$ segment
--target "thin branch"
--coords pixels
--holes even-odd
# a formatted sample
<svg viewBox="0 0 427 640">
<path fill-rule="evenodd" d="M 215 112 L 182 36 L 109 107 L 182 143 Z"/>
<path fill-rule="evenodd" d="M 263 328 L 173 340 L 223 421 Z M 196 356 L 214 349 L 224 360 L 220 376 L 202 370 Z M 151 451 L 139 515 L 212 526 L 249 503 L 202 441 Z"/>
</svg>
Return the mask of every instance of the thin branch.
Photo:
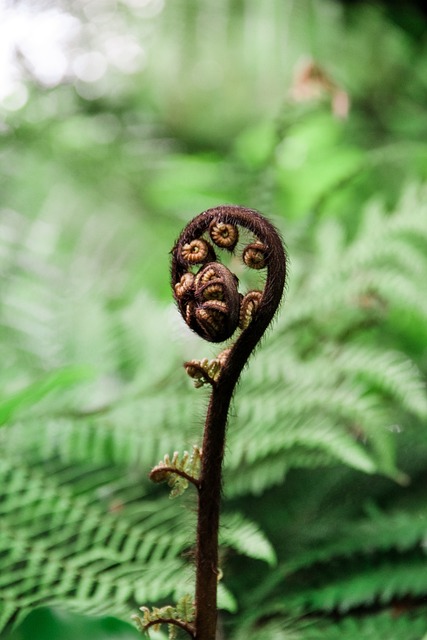
<svg viewBox="0 0 427 640">
<path fill-rule="evenodd" d="M 151 627 L 162 624 L 167 624 L 176 626 L 182 629 L 188 633 L 192 638 L 196 638 L 196 631 L 194 626 L 189 623 L 173 618 L 164 618 L 160 617 L 155 620 L 149 622 L 144 625 L 144 629 L 147 630 Z"/>
<path fill-rule="evenodd" d="M 155 477 L 161 474 L 168 473 L 177 475 L 185 479 L 199 489 L 200 485 L 200 480 L 182 470 L 176 468 L 172 466 L 168 466 L 160 464 L 153 468 L 149 474 L 149 478 L 154 482 L 158 482 L 167 481 L 166 477 L 159 479 Z"/>
</svg>

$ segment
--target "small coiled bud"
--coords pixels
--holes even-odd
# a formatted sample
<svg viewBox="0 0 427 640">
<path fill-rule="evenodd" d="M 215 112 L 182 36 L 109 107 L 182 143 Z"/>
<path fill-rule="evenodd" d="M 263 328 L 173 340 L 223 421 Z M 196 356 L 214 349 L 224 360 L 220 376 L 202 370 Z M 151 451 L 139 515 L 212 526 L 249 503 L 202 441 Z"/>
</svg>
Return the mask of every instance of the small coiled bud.
<svg viewBox="0 0 427 640">
<path fill-rule="evenodd" d="M 197 264 L 205 262 L 212 257 L 213 251 L 209 244 L 205 240 L 201 239 L 195 239 L 190 242 L 183 245 L 181 249 L 181 255 L 184 261 L 190 264 Z"/>
<path fill-rule="evenodd" d="M 259 307 L 262 297 L 262 292 L 257 290 L 253 290 L 248 292 L 241 300 L 239 322 L 239 327 L 243 330 L 247 328 L 251 322 L 255 313 Z"/>
<path fill-rule="evenodd" d="M 181 277 L 180 281 L 175 284 L 174 287 L 175 296 L 178 300 L 186 295 L 191 289 L 194 283 L 195 276 L 191 272 L 187 272 Z"/>
<path fill-rule="evenodd" d="M 266 246 L 262 243 L 257 242 L 250 244 L 244 249 L 242 257 L 244 263 L 250 268 L 259 270 L 266 266 Z"/>
<path fill-rule="evenodd" d="M 176 297 L 181 313 L 189 327 L 205 339 L 211 342 L 221 342 L 230 338 L 238 326 L 239 316 L 240 295 L 237 286 L 238 282 L 236 277 L 221 263 L 214 262 L 206 265 L 200 269 L 193 279 L 187 277 L 182 283 L 183 277 L 179 281 L 178 291 L 185 289 L 185 293 L 181 296 L 176 292 Z"/>
<path fill-rule="evenodd" d="M 217 272 L 212 266 L 208 266 L 198 272 L 195 277 L 195 287 L 197 288 L 208 283 L 216 278 L 217 278 Z"/>
<path fill-rule="evenodd" d="M 224 294 L 222 285 L 219 283 L 212 283 L 204 287 L 203 293 L 203 297 L 207 300 L 222 300 Z"/>
<path fill-rule="evenodd" d="M 235 225 L 223 222 L 214 221 L 210 225 L 209 230 L 210 236 L 213 242 L 219 247 L 232 251 L 235 247 L 238 241 L 239 234 L 238 233 L 238 229 Z"/>
<path fill-rule="evenodd" d="M 199 325 L 205 333 L 211 336 L 216 336 L 223 335 L 226 330 L 227 324 L 227 313 L 228 309 L 226 303 L 219 301 L 209 301 L 209 302 L 195 309 L 195 314 Z"/>
</svg>

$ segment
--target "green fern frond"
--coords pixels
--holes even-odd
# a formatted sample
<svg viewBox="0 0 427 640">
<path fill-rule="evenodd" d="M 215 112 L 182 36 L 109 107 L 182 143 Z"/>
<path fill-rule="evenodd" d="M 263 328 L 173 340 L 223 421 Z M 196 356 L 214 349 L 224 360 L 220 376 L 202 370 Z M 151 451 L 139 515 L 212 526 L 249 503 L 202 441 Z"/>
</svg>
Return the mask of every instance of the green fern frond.
<svg viewBox="0 0 427 640">
<path fill-rule="evenodd" d="M 166 508 L 159 511 L 159 502 L 145 503 L 144 510 L 128 515 L 126 504 L 114 499 L 103 505 L 103 487 L 95 477 L 96 494 L 91 484 L 90 473 L 86 472 L 86 487 L 77 492 L 63 484 L 68 472 L 65 467 L 63 480 L 60 471 L 47 477 L 41 471 L 24 465 L 15 458 L 0 464 L 2 493 L 0 505 L 1 558 L 0 588 L 8 616 L 6 623 L 24 615 L 28 610 L 47 603 L 66 603 L 71 609 L 92 614 L 110 613 L 126 617 L 130 614 L 132 602 L 164 597 L 173 592 L 184 565 L 180 555 L 187 545 L 187 537 L 182 532 L 178 514 Z M 166 521 L 168 530 L 164 536 L 158 531 Z"/>
<path fill-rule="evenodd" d="M 158 392 L 142 397 L 125 397 L 109 406 L 77 411 L 73 410 L 64 415 L 35 418 L 28 416 L 25 421 L 13 425 L 11 429 L 1 435 L 4 450 L 12 453 L 17 447 L 28 455 L 41 451 L 47 456 L 59 455 L 64 461 L 86 461 L 88 457 L 99 463 L 113 463 L 130 467 L 150 468 L 154 460 L 159 459 L 170 446 L 171 440 L 177 449 L 185 449 L 194 430 L 196 419 L 193 415 L 196 411 L 186 394 L 180 392 L 170 393 L 166 404 L 162 394 Z M 177 422 L 181 420 L 182 429 L 177 429 Z M 90 391 L 90 385 L 85 391 L 86 396 Z"/>
<path fill-rule="evenodd" d="M 289 341 L 285 342 L 289 349 L 285 358 L 278 357 L 274 340 L 272 345 L 268 345 L 258 357 L 257 367 L 250 374 L 247 381 L 241 386 L 251 392 L 268 385 L 275 389 L 282 387 L 285 391 L 287 383 L 294 385 L 288 394 L 292 396 L 299 390 L 310 386 L 323 388 L 329 386 L 334 389 L 344 379 L 358 385 L 360 391 L 379 395 L 378 402 L 383 397 L 392 400 L 407 411 L 423 418 L 427 415 L 427 400 L 426 387 L 419 370 L 411 359 L 402 353 L 385 349 L 376 345 L 347 343 L 327 345 L 317 352 L 315 357 L 309 364 L 297 358 Z M 327 381 L 321 375 L 326 367 L 328 371 Z"/>
<path fill-rule="evenodd" d="M 359 559 L 357 564 L 349 565 L 347 572 L 342 565 L 340 575 L 336 577 L 330 576 L 328 568 L 324 566 L 323 573 L 319 566 L 317 584 L 306 588 L 298 593 L 298 588 L 292 593 L 283 594 L 286 601 L 286 606 L 290 612 L 302 614 L 307 612 L 330 611 L 336 610 L 342 613 L 361 606 L 371 606 L 378 602 L 381 606 L 389 605 L 393 600 L 424 598 L 427 591 L 427 565 L 425 559 L 419 555 L 414 558 L 410 556 L 397 559 L 391 558 L 381 563 L 376 562 L 374 567 L 371 562 L 365 562 Z"/>
<path fill-rule="evenodd" d="M 237 632 L 232 635 L 232 640 L 245 640 L 248 638 L 257 638 L 257 640 L 303 640 L 303 637 L 296 625 L 294 620 L 283 617 L 277 618 L 274 614 L 271 620 L 260 622 L 253 624 L 249 621 L 245 621 L 240 627 Z M 322 640 L 328 640 L 326 637 Z"/>
<path fill-rule="evenodd" d="M 244 640 L 248 637 L 256 636 L 260 640 L 361 640 L 424 640 L 424 634 L 427 627 L 427 613 L 424 608 L 413 612 L 410 606 L 400 608 L 396 605 L 384 611 L 376 612 L 361 612 L 357 615 L 349 615 L 337 621 L 330 620 L 324 618 L 309 618 L 296 622 L 291 618 L 273 616 L 272 620 L 252 626 L 248 625 L 233 636 L 233 640 Z"/>
<path fill-rule="evenodd" d="M 280 447 L 277 451 L 269 452 L 264 456 L 258 456 L 255 461 L 249 464 L 243 459 L 236 458 L 236 466 L 229 464 L 226 469 L 226 495 L 232 497 L 248 494 L 261 495 L 267 489 L 277 485 L 282 485 L 285 481 L 288 471 L 293 468 L 309 468 L 327 467 L 333 465 L 336 459 L 334 455 L 328 453 L 325 449 L 321 450 L 316 446 L 300 446 L 295 443 L 286 451 L 286 456 Z"/>
<path fill-rule="evenodd" d="M 414 513 L 410 511 L 399 511 L 388 513 L 380 512 L 376 509 L 371 511 L 370 517 L 336 527 L 335 535 L 329 536 L 326 544 L 318 540 L 315 548 L 306 550 L 302 553 L 296 554 L 294 558 L 286 563 L 283 575 L 288 575 L 293 572 L 319 563 L 336 562 L 341 559 L 356 557 L 371 557 L 379 553 L 397 551 L 404 552 L 423 547 L 427 534 L 427 514 L 419 509 Z"/>
<path fill-rule="evenodd" d="M 330 598 L 328 608 L 344 610 L 350 607 L 367 606 L 374 602 L 388 603 L 410 597 L 421 598 L 425 587 L 422 576 L 425 571 L 423 550 L 427 531 L 427 518 L 425 510 L 417 502 L 412 509 L 383 511 L 369 505 L 363 518 L 352 520 L 347 517 L 341 522 L 334 517 L 327 517 L 322 506 L 317 517 L 319 521 L 317 529 L 305 532 L 305 541 L 300 534 L 296 550 L 287 558 L 282 558 L 275 572 L 267 577 L 254 592 L 254 597 L 286 609 L 295 594 L 300 603 L 308 594 L 307 608 L 311 598 L 320 598 L 325 594 L 325 603 Z M 305 521 L 310 523 L 312 516 L 309 508 Z M 391 575 L 396 564 L 397 582 Z"/>
<path fill-rule="evenodd" d="M 327 459 L 338 461 L 370 474 L 377 470 L 377 463 L 363 443 L 357 441 L 358 434 L 356 430 L 352 433 L 351 426 L 357 427 L 357 422 L 349 423 L 347 433 L 339 420 L 320 415 L 317 419 L 312 413 L 304 415 L 301 409 L 301 415 L 296 416 L 285 412 L 281 415 L 279 406 L 270 419 L 252 426 L 253 417 L 249 423 L 256 438 L 249 441 L 244 439 L 244 431 L 245 427 L 241 426 L 242 432 L 236 425 L 234 433 L 230 433 L 230 440 L 232 444 L 239 442 L 239 449 L 235 448 L 236 453 L 233 459 L 228 460 L 228 468 L 236 469 L 241 465 L 251 465 L 263 459 L 267 462 L 270 455 L 274 456 L 277 452 L 281 451 L 283 456 L 287 450 L 287 464 L 295 451 L 295 462 L 301 457 L 304 450 L 307 458 L 311 449 L 314 455 L 312 462 L 316 459 L 321 462 Z M 323 399 L 326 403 L 329 396 L 326 392 Z"/>
<path fill-rule="evenodd" d="M 135 486 L 132 476 L 124 482 L 120 468 L 98 467 L 87 468 L 69 467 L 54 461 L 44 469 L 27 465 L 13 458 L 0 463 L 0 530 L 0 552 L 1 558 L 0 589 L 2 594 L 4 625 L 19 621 L 31 609 L 46 604 L 65 604 L 71 610 L 97 615 L 109 613 L 127 619 L 136 602 L 150 602 L 173 595 L 191 580 L 186 581 L 187 564 L 181 556 L 188 547 L 188 526 L 182 527 L 182 514 L 174 502 L 142 499 L 140 483 Z M 241 516 L 229 516 L 225 521 L 222 544 L 244 554 L 273 563 L 274 550 L 256 525 Z M 222 588 L 222 606 L 235 606 L 231 594 Z"/>
<path fill-rule="evenodd" d="M 392 351 L 385 351 L 366 346 L 348 344 L 339 348 L 335 352 L 330 354 L 329 361 L 334 361 L 338 370 L 356 381 L 362 382 L 368 392 L 375 393 L 381 393 L 383 397 L 388 399 L 407 412 L 424 419 L 427 415 L 427 398 L 426 387 L 419 370 L 411 360 L 401 353 Z"/>
<path fill-rule="evenodd" d="M 411 611 L 411 607 L 403 605 L 401 611 L 398 605 L 382 612 L 371 614 L 367 613 L 356 616 L 348 616 L 337 622 L 328 622 L 323 619 L 314 620 L 298 625 L 300 628 L 298 640 L 358 640 L 362 638 L 366 640 L 421 640 L 427 628 L 427 614 L 426 610 L 416 611 Z"/>
<path fill-rule="evenodd" d="M 231 514 L 225 513 L 222 517 L 222 527 L 220 531 L 220 544 L 234 549 L 239 553 L 243 554 L 250 558 L 258 559 L 267 562 L 270 566 L 274 566 L 277 560 L 275 552 L 271 544 L 268 540 L 264 533 L 260 530 L 259 526 L 242 515 L 236 512 Z"/>
<path fill-rule="evenodd" d="M 349 324 L 353 324 L 375 313 L 383 316 L 388 307 L 399 309 L 404 305 L 425 318 L 427 308 L 423 297 L 415 294 L 424 281 L 426 269 L 425 253 L 419 248 L 427 243 L 427 231 L 425 223 L 425 190 L 404 195 L 398 209 L 393 215 L 387 214 L 378 208 L 369 207 L 364 211 L 356 239 L 347 247 L 340 246 L 340 255 L 331 271 L 331 263 L 322 261 L 323 251 L 306 260 L 306 268 L 300 282 L 293 282 L 299 288 L 296 300 L 291 287 L 290 295 L 291 303 L 279 323 L 285 329 L 301 327 L 304 320 L 319 325 L 329 321 L 329 331 L 344 320 Z M 321 223 L 318 229 L 321 243 L 325 234 Z M 368 298 L 375 291 L 380 298 L 376 300 Z M 341 309 L 337 317 L 336 309 Z M 414 246 L 414 236 L 417 240 Z"/>
<path fill-rule="evenodd" d="M 32 413 L 36 412 L 40 402 L 52 393 L 65 393 L 69 388 L 74 386 L 81 382 L 93 377 L 93 373 L 89 368 L 77 367 L 68 367 L 52 372 L 41 379 L 31 383 L 18 391 L 5 396 L 0 396 L 0 427 L 7 423 L 16 421 L 22 417 L 22 413 L 26 410 L 30 409 Z M 49 397 L 49 407 L 52 408 L 52 401 Z"/>
</svg>

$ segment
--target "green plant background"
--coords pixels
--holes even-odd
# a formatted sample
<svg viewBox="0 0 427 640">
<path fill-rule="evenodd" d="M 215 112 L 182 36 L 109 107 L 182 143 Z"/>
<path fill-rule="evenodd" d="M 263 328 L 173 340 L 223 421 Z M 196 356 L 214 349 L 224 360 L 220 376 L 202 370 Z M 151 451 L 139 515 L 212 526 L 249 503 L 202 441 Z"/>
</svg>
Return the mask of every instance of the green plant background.
<svg viewBox="0 0 427 640">
<path fill-rule="evenodd" d="M 164 488 L 150 485 L 147 472 L 167 453 L 189 449 L 198 441 L 208 392 L 193 388 L 181 365 L 185 359 L 215 355 L 179 319 L 169 291 L 169 251 L 185 223 L 205 208 L 228 202 L 254 207 L 269 215 L 284 234 L 290 258 L 289 286 L 279 318 L 241 378 L 229 424 L 221 536 L 222 579 L 219 590 L 221 638 L 269 640 L 424 640 L 427 636 L 427 392 L 427 122 L 426 118 L 427 58 L 424 20 L 410 5 L 396 13 L 363 2 L 349 8 L 329 0 L 221 0 L 104 2 L 57 3 L 55 10 L 73 18 L 78 42 L 66 49 L 70 69 L 62 80 L 46 86 L 23 53 L 14 61 L 28 98 L 18 109 L 5 99 L 0 108 L 0 357 L 0 629 L 4 639 L 131 638 L 140 634 L 128 623 L 140 605 L 162 605 L 191 590 L 192 569 L 188 559 L 194 534 L 194 495 L 170 501 Z M 297 102 L 292 91 L 296 70 L 310 58 L 351 98 L 347 118 L 334 116 L 328 92 Z M 78 55 L 93 53 L 104 57 L 105 73 L 97 80 L 86 81 L 76 74 Z M 114 43 L 138 43 L 136 63 L 126 70 L 107 55 Z M 53 8 L 41 2 L 30 5 L 35 17 Z"/>
</svg>

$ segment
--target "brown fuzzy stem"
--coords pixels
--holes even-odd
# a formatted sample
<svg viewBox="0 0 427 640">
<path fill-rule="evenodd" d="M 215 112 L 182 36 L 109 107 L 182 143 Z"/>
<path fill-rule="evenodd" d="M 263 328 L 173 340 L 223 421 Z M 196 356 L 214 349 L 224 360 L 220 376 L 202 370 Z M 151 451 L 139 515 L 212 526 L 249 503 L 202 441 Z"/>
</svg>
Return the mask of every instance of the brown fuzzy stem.
<svg viewBox="0 0 427 640">
<path fill-rule="evenodd" d="M 203 452 L 201 476 L 199 480 L 198 511 L 198 519 L 196 549 L 196 617 L 195 622 L 196 638 L 204 640 L 215 640 L 217 617 L 218 552 L 218 538 L 220 511 L 221 485 L 221 472 L 224 449 L 227 418 L 233 390 L 230 386 L 225 388 L 220 384 L 212 393 L 205 425 L 203 445 Z"/>
<path fill-rule="evenodd" d="M 246 363 L 271 321 L 281 301 L 286 277 L 286 256 L 280 236 L 274 226 L 256 211 L 236 206 L 222 206 L 207 211 L 196 217 L 184 230 L 174 248 L 172 263 L 172 285 L 176 285 L 188 270 L 189 266 L 182 251 L 183 246 L 189 246 L 194 239 L 198 239 L 210 229 L 216 230 L 210 237 L 217 245 L 221 246 L 215 234 L 226 225 L 243 227 L 256 236 L 256 243 L 250 245 L 243 258 L 246 265 L 256 269 L 267 267 L 267 279 L 263 293 L 252 320 L 229 351 L 212 391 L 205 423 L 202 450 L 201 469 L 198 488 L 198 517 L 196 551 L 196 599 L 195 639 L 200 640 L 215 640 L 217 620 L 218 540 L 222 481 L 222 471 L 228 411 L 237 382 Z M 211 328 L 208 322 L 199 328 L 190 316 L 201 302 L 190 286 L 184 295 L 177 297 L 178 305 L 190 327 L 212 342 L 217 342 L 226 321 L 221 324 L 213 318 L 211 334 L 207 335 Z M 228 290 L 236 283 L 228 275 L 224 277 L 224 300 L 235 295 Z M 209 261 L 213 260 L 214 250 L 209 248 Z"/>
</svg>

